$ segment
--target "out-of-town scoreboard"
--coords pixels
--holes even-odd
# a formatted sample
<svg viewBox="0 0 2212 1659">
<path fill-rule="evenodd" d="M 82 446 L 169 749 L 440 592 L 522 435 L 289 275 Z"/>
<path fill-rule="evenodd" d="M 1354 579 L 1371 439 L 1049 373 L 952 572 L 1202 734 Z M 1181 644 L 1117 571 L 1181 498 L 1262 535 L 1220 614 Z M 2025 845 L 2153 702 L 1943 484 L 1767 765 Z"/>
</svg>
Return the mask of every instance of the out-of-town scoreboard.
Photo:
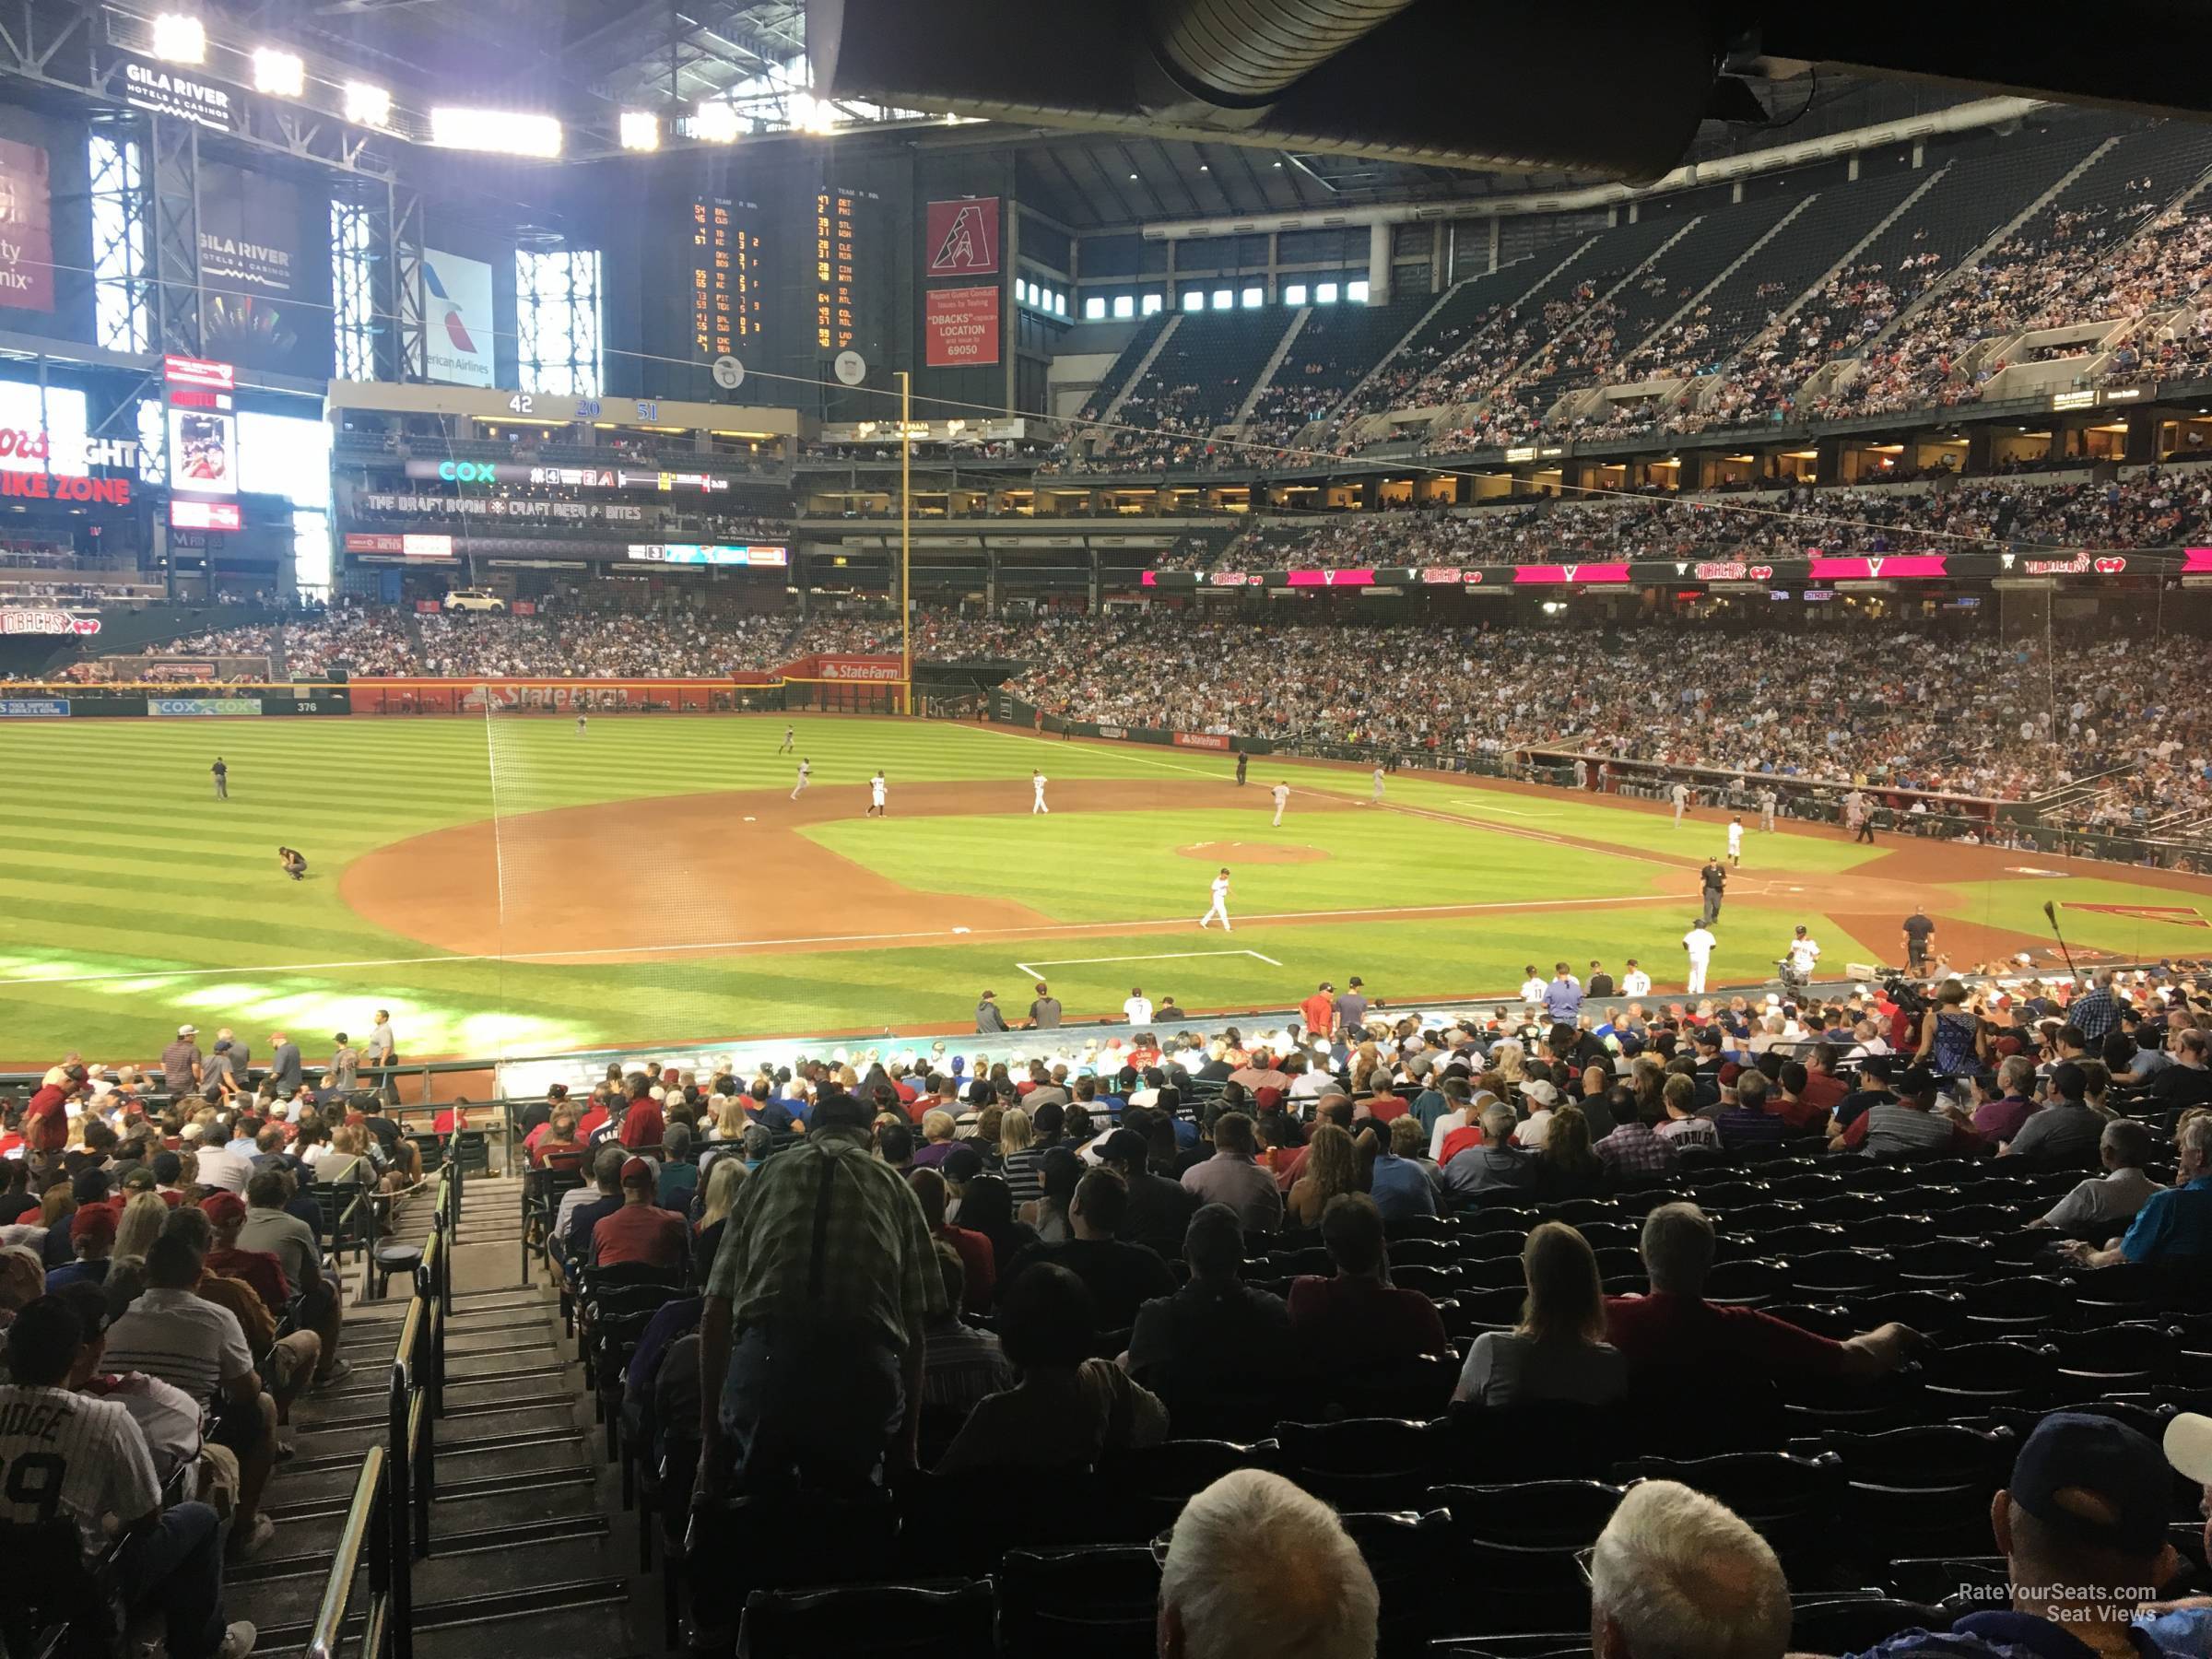
<svg viewBox="0 0 2212 1659">
<path fill-rule="evenodd" d="M 817 348 L 827 353 L 853 347 L 856 335 L 856 288 L 861 254 L 857 192 L 828 187 L 817 194 L 814 230 L 815 280 L 815 334 Z"/>
<path fill-rule="evenodd" d="M 704 361 L 735 353 L 740 347 L 759 341 L 762 329 L 762 259 L 759 210 L 754 203 L 718 196 L 698 196 L 690 199 L 690 324 L 693 353 Z"/>
</svg>

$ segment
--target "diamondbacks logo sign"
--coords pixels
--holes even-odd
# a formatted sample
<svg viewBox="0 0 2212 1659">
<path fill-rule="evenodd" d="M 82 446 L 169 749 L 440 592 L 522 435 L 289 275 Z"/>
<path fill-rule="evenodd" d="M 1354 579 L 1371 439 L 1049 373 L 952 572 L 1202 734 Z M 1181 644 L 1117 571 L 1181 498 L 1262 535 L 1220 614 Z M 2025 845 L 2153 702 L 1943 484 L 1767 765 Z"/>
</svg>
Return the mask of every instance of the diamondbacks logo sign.
<svg viewBox="0 0 2212 1659">
<path fill-rule="evenodd" d="M 928 277 L 988 276 L 999 271 L 999 197 L 929 202 L 926 212 L 927 273 Z"/>
<path fill-rule="evenodd" d="M 2175 905 L 2109 904 L 2068 902 L 2063 907 L 2068 910 L 2166 923 L 2185 927 L 2199 928 L 2212 927 L 2212 924 L 2194 907 Z"/>
</svg>

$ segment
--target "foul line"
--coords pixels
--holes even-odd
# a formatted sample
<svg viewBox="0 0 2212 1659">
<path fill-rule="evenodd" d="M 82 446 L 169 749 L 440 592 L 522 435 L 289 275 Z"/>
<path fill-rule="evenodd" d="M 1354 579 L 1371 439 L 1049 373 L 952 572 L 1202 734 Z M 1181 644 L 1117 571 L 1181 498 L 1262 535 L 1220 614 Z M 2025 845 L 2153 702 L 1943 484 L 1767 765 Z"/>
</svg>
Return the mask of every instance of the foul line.
<svg viewBox="0 0 2212 1659">
<path fill-rule="evenodd" d="M 1166 917 L 1038 924 L 970 930 L 957 927 L 892 933 L 785 936 L 681 944 L 656 944 L 512 953 L 453 953 L 401 958 L 246 965 L 202 969 L 147 969 L 91 974 L 34 974 L 0 978 L 0 985 L 70 984 L 442 964 L 543 961 L 568 964 L 594 959 L 629 958 L 650 960 L 677 954 L 759 949 L 780 950 L 805 945 L 848 946 L 927 941 L 945 944 L 971 943 L 1018 936 L 1062 937 L 1099 936 L 1121 929 L 1193 928 L 1187 914 Z M 1694 896 L 1665 893 L 1542 900 L 1521 900 L 1396 907 L 1372 907 L 1250 914 L 1238 918 L 1247 924 L 1388 919 L 1429 915 L 1453 916 L 1500 911 L 1543 912 L 1570 909 L 1694 901 Z"/>
<path fill-rule="evenodd" d="M 1041 968 L 1072 965 L 1100 965 L 1124 962 L 1171 959 L 1194 959 L 1235 957 L 1248 957 L 1278 968 L 1284 966 L 1280 961 L 1254 950 L 1231 948 L 1225 950 L 1138 954 L 1075 959 L 1050 959 L 1033 962 L 1018 961 L 1013 965 L 1033 978 L 1038 977 Z"/>
</svg>

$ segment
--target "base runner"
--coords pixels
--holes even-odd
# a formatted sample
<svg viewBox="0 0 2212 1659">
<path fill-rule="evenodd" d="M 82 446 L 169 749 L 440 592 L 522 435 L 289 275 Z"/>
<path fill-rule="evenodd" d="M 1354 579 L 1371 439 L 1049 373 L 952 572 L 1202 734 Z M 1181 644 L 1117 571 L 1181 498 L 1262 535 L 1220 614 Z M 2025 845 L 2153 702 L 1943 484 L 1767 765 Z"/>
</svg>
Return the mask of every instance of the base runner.
<svg viewBox="0 0 2212 1659">
<path fill-rule="evenodd" d="M 796 800 L 808 784 L 810 771 L 810 759 L 803 758 L 798 766 L 795 785 L 789 798 Z"/>
</svg>

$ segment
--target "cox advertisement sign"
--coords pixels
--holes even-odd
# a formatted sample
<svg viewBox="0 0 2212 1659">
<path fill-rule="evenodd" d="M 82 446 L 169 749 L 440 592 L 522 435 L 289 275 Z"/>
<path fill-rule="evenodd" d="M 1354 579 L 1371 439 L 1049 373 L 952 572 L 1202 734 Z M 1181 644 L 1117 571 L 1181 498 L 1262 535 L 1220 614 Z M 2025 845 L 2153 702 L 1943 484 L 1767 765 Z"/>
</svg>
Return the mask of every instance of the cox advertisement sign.
<svg viewBox="0 0 2212 1659">
<path fill-rule="evenodd" d="M 66 717 L 70 712 L 70 702 L 65 699 L 0 699 L 0 718 L 53 718 Z"/>
<path fill-rule="evenodd" d="M 262 700 L 256 698 L 148 698 L 146 711 L 150 717 L 215 717 L 260 715 L 263 711 Z"/>
</svg>

